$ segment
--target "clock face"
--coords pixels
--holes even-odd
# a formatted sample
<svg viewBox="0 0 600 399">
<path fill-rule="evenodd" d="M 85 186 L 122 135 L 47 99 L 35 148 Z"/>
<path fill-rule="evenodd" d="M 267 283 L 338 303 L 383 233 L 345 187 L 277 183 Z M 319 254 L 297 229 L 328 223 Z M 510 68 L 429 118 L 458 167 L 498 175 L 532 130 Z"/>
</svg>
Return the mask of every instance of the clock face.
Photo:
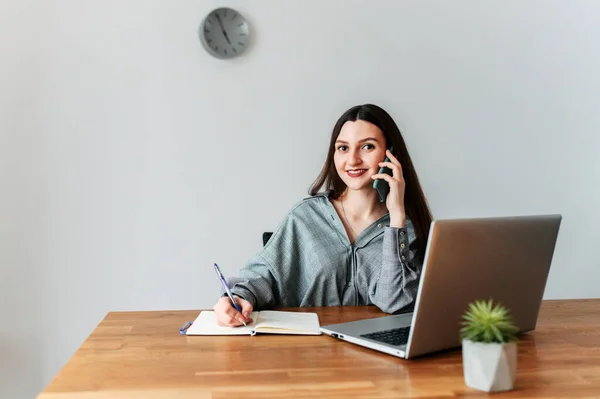
<svg viewBox="0 0 600 399">
<path fill-rule="evenodd" d="M 202 23 L 199 32 L 200 39 L 203 45 L 208 52 L 215 57 L 224 59 L 236 57 L 244 52 L 248 46 L 250 33 L 248 24 L 244 17 L 234 10 L 229 8 L 218 8 L 209 13 Z"/>
</svg>

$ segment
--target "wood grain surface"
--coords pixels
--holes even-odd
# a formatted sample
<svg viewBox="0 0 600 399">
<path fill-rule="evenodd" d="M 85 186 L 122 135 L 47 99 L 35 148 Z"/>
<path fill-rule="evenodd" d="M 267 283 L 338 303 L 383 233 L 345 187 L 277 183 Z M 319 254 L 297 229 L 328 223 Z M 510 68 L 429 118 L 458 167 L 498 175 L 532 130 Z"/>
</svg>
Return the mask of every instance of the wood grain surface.
<svg viewBox="0 0 600 399">
<path fill-rule="evenodd" d="M 518 348 L 517 384 L 513 391 L 490 395 L 464 386 L 461 348 L 411 360 L 400 359 L 326 336 L 292 336 L 270 335 L 205 337 L 180 335 L 178 330 L 186 321 L 193 320 L 200 311 L 110 312 L 40 395 L 39 399 L 64 398 L 228 398 L 421 398 L 472 397 L 529 398 L 600 397 L 600 299 L 543 301 L 536 331 L 522 335 Z M 375 307 L 327 307 L 286 310 L 318 312 L 322 325 L 346 321 L 386 316 Z"/>
</svg>

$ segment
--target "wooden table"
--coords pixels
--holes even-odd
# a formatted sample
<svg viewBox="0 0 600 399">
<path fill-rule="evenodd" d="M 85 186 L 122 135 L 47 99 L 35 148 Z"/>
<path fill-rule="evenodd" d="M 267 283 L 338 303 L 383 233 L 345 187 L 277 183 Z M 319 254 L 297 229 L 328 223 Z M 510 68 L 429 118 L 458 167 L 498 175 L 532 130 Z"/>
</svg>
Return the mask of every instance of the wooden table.
<svg viewBox="0 0 600 399">
<path fill-rule="evenodd" d="M 344 398 L 450 397 L 457 396 L 482 397 L 488 395 L 464 386 L 461 351 L 457 349 L 406 361 L 326 336 L 282 336 L 272 335 L 207 337 L 179 335 L 178 329 L 187 321 L 194 319 L 200 311 L 162 311 L 158 312 L 110 312 L 38 398 L 145 398 L 262 398 L 321 397 Z M 516 390 L 493 395 L 505 398 L 519 397 L 538 398 L 578 397 L 600 398 L 600 299 L 586 300 L 544 301 L 536 331 L 525 335 L 519 345 Z M 318 312 L 322 324 L 385 316 L 374 307 L 334 307 L 293 310 Z"/>
</svg>

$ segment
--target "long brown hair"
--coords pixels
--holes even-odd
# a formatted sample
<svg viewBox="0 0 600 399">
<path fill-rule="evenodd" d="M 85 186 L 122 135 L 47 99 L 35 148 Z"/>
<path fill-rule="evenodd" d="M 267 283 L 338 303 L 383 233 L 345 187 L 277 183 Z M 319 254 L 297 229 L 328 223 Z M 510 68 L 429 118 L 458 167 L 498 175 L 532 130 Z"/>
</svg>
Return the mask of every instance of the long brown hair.
<svg viewBox="0 0 600 399">
<path fill-rule="evenodd" d="M 388 147 L 392 146 L 394 155 L 402 165 L 403 177 L 405 181 L 405 195 L 404 199 L 406 214 L 413 224 L 417 238 L 417 246 L 421 257 L 423 257 L 428 237 L 432 216 L 417 174 L 403 138 L 397 125 L 391 116 L 380 107 L 372 104 L 365 104 L 355 106 L 347 110 L 337 121 L 332 132 L 327 158 L 319 175 L 309 189 L 309 195 L 314 196 L 323 188 L 331 191 L 330 198 L 337 199 L 346 190 L 346 185 L 337 173 L 334 162 L 335 143 L 344 124 L 349 121 L 363 120 L 371 123 L 378 127 L 384 134 Z"/>
</svg>

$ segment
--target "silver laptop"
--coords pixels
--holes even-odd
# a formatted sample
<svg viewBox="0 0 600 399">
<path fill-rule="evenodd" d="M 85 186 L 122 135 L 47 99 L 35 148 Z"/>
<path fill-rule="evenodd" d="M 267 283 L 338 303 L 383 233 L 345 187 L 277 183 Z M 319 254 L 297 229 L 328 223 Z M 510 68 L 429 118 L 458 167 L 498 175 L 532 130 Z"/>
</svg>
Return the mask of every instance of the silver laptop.
<svg viewBox="0 0 600 399">
<path fill-rule="evenodd" d="M 335 338 L 407 359 L 461 346 L 460 332 L 462 317 L 470 302 L 477 299 L 493 299 L 508 307 L 514 322 L 522 333 L 535 329 L 561 222 L 561 215 L 536 215 L 532 216 L 434 220 L 431 225 L 415 306 L 413 312 L 370 319 L 322 326 L 320 331 Z"/>
</svg>

